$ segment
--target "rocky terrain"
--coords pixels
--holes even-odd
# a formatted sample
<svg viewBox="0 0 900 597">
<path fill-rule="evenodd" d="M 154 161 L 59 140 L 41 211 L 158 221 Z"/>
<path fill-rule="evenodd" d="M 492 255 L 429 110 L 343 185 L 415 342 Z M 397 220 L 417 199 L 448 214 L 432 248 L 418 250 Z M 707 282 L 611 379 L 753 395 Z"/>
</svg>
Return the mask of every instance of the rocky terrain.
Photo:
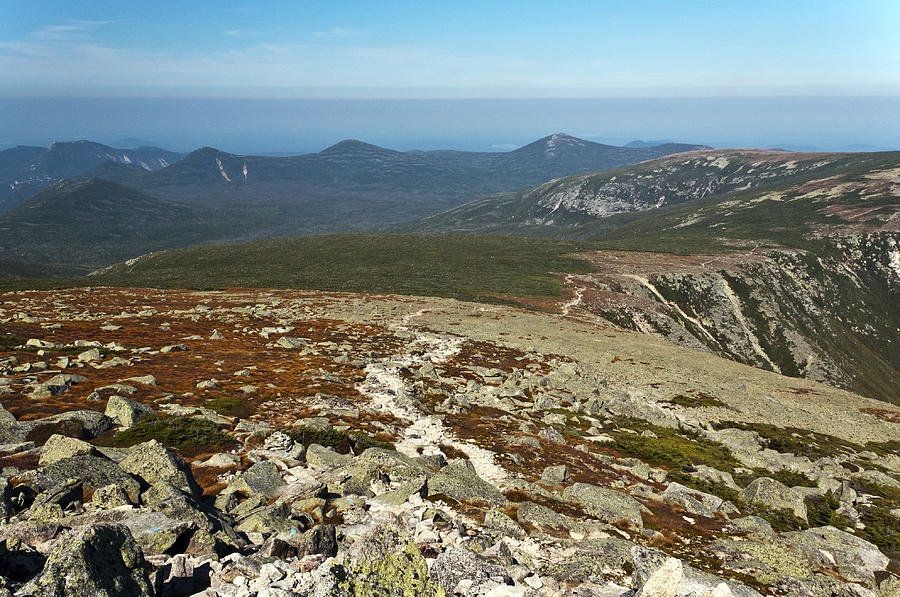
<svg viewBox="0 0 900 597">
<path fill-rule="evenodd" d="M 571 279 L 576 291 L 550 314 L 433 298 L 241 289 L 207 292 L 96 288 L 0 295 L 0 402 L 0 593 L 20 595 L 393 595 L 537 596 L 788 595 L 895 596 L 900 594 L 900 412 L 886 404 L 806 379 L 789 378 L 606 324 L 584 309 L 598 289 Z M 749 255 L 725 266 L 743 266 L 764 259 Z"/>
</svg>

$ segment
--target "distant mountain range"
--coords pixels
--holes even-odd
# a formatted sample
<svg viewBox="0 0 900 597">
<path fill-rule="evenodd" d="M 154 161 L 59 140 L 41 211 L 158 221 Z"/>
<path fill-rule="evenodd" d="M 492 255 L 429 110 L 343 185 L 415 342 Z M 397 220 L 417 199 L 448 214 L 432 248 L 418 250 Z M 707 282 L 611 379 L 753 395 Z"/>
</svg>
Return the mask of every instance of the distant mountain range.
<svg viewBox="0 0 900 597">
<path fill-rule="evenodd" d="M 228 242 L 287 235 L 372 230 L 445 210 L 488 193 L 528 188 L 554 178 L 581 172 L 596 172 L 702 146 L 673 144 L 644 148 L 624 148 L 585 141 L 561 133 L 552 135 L 510 152 L 418 151 L 400 152 L 348 139 L 317 153 L 287 157 L 240 156 L 205 147 L 184 156 L 152 148 L 124 150 L 89 142 L 57 143 L 49 148 L 21 147 L 0 153 L 0 180 L 11 180 L 0 219 L 0 256 L 47 265 L 47 272 L 84 271 L 143 253 L 152 239 L 155 248 L 170 248 L 206 242 Z M 82 203 L 103 225 L 98 229 L 81 220 L 77 209 Z M 148 231 L 135 246 L 137 222 Z M 163 213 L 177 214 L 178 222 L 169 227 Z M 25 202 L 23 193 L 47 186 Z"/>
<path fill-rule="evenodd" d="M 119 149 L 89 141 L 56 142 L 48 148 L 23 146 L 0 151 L 0 213 L 8 211 L 53 181 L 77 176 L 102 163 L 109 162 L 131 165 L 137 169 L 149 171 L 164 168 L 178 161 L 184 155 L 154 147 L 142 147 L 134 149 Z"/>
</svg>

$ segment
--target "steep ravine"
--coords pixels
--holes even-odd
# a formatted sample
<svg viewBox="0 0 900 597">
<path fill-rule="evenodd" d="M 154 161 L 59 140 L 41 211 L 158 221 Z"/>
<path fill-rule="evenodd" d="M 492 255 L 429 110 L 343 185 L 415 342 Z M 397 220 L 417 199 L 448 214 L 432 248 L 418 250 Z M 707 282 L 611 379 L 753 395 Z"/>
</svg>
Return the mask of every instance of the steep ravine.
<svg viewBox="0 0 900 597">
<path fill-rule="evenodd" d="M 900 338 L 900 269 L 894 266 L 898 252 L 898 234 L 885 232 L 829 238 L 818 253 L 795 250 L 772 250 L 760 258 L 756 256 L 715 264 L 657 263 L 641 272 L 619 265 L 599 268 L 599 272 L 585 279 L 594 284 L 578 308 L 620 326 L 665 337 L 679 345 L 704 349 L 739 362 L 796 377 L 804 377 L 895 403 L 900 403 L 900 359 L 897 348 Z"/>
</svg>

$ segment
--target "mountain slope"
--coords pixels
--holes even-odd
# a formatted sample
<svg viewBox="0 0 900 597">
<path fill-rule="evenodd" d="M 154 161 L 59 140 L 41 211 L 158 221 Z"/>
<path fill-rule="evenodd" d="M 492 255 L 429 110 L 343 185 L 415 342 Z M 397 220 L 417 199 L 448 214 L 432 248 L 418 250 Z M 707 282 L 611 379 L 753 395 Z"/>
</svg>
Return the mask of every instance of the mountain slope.
<svg viewBox="0 0 900 597">
<path fill-rule="evenodd" d="M 144 170 L 153 170 L 166 167 L 179 159 L 181 154 L 154 147 L 146 147 L 124 150 L 88 141 L 56 142 L 48 148 L 26 147 L 22 146 L 0 152 L 0 213 L 10 210 L 40 189 L 55 180 L 74 177 L 106 161 L 111 161 L 123 164 L 132 164 Z"/>
<path fill-rule="evenodd" d="M 708 198 L 721 198 L 730 193 L 750 192 L 755 189 L 784 189 L 803 184 L 817 184 L 823 188 L 833 176 L 864 176 L 870 170 L 888 170 L 900 164 L 900 152 L 861 154 L 799 154 L 753 150 L 716 150 L 684 153 L 614 170 L 554 180 L 528 191 L 486 197 L 410 225 L 421 231 L 438 232 L 488 232 L 594 236 L 620 224 L 623 219 L 604 221 L 611 216 L 659 209 Z M 853 179 L 852 184 L 861 184 L 865 179 Z M 868 187 L 874 187 L 881 183 L 872 182 Z M 849 201 L 845 193 L 842 201 Z M 692 210 L 693 204 L 684 209 Z"/>
<path fill-rule="evenodd" d="M 88 271 L 114 260 L 120 260 L 163 248 L 195 243 L 220 233 L 214 217 L 190 207 L 159 199 L 103 179 L 94 178 L 82 181 L 53 183 L 19 206 L 0 216 L 0 255 L 14 261 L 28 263 L 34 268 L 40 266 L 49 272 Z"/>
</svg>

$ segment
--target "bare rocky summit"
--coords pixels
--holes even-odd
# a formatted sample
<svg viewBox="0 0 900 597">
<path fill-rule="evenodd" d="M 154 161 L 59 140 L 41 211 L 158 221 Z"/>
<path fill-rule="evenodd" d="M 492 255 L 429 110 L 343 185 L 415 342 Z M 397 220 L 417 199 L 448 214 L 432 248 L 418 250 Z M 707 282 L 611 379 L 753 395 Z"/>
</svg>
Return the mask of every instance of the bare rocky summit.
<svg viewBox="0 0 900 597">
<path fill-rule="evenodd" d="M 208 292 L 97 288 L 2 294 L 0 369 L 0 595 L 138 595 L 275 596 L 444 595 L 519 597 L 834 595 L 888 597 L 900 592 L 900 414 L 890 405 L 806 379 L 786 377 L 600 322 L 573 304 L 563 315 L 440 299 L 248 289 Z"/>
</svg>

